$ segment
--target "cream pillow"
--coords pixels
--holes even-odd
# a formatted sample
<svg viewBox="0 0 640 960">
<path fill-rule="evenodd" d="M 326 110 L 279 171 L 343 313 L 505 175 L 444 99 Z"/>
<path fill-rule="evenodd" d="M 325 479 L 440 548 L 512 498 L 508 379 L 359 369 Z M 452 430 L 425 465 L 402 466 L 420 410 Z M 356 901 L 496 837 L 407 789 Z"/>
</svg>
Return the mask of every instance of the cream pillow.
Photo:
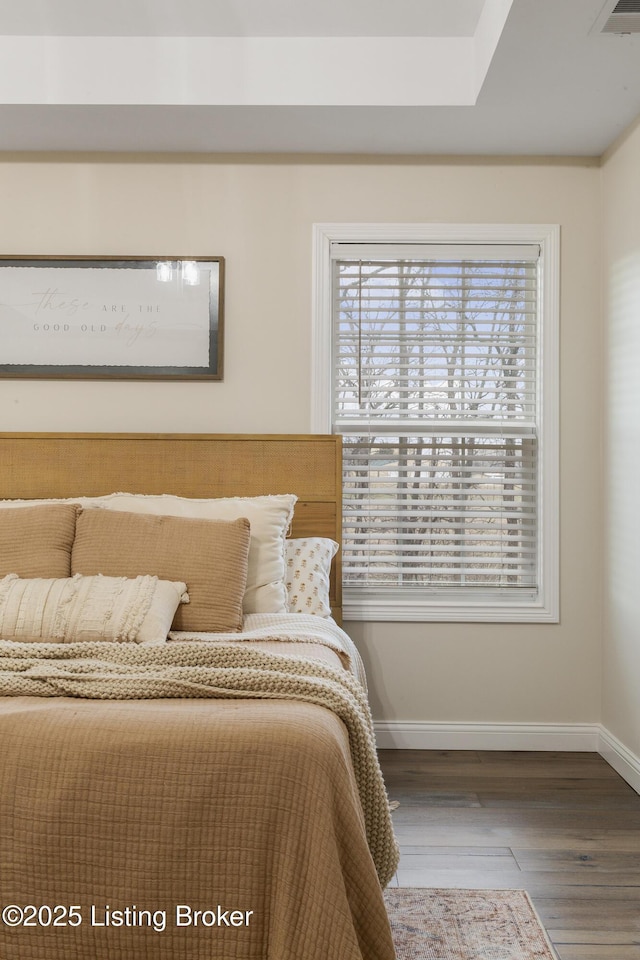
<svg viewBox="0 0 640 960">
<path fill-rule="evenodd" d="M 0 635 L 3 639 L 38 642 L 110 641 L 134 641 L 141 644 L 160 644 L 165 642 L 176 610 L 180 603 L 188 600 L 185 583 L 159 580 L 156 576 L 141 576 L 134 578 L 96 576 L 49 579 L 38 578 L 22 579 L 11 573 L 0 581 Z"/>
<path fill-rule="evenodd" d="M 291 539 L 286 541 L 286 582 L 289 612 L 296 613 L 307 613 L 327 618 L 331 615 L 330 597 L 329 599 L 331 563 L 339 548 L 339 544 L 329 538 L 311 538 Z"/>
<path fill-rule="evenodd" d="M 293 495 L 277 495 L 246 498 L 194 499 L 167 495 L 146 495 L 116 493 L 102 498 L 96 505 L 109 510 L 122 510 L 142 514 L 151 514 L 204 519 L 231 520 L 248 518 L 251 532 L 246 583 L 243 602 L 243 613 L 283 613 L 288 611 L 288 601 L 285 583 L 285 538 L 290 525 L 297 497 Z"/>
</svg>

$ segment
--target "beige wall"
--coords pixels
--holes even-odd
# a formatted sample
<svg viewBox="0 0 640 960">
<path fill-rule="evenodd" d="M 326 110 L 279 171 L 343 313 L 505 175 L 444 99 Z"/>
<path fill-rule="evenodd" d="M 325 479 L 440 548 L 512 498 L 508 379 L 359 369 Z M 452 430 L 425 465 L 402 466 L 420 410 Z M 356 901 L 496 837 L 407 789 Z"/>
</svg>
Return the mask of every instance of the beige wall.
<svg viewBox="0 0 640 960">
<path fill-rule="evenodd" d="M 605 516 L 605 613 L 603 660 L 603 725 L 639 758 L 640 749 L 640 512 L 637 499 L 640 473 L 640 188 L 637 180 L 640 167 L 640 124 L 605 158 L 603 169 L 605 358 L 606 362 L 605 405 L 606 410 L 604 471 L 607 509 Z"/>
<path fill-rule="evenodd" d="M 8 158 L 0 164 L 0 252 L 16 254 L 223 255 L 227 261 L 225 380 L 223 384 L 42 382 L 0 381 L 0 430 L 309 431 L 310 423 L 311 226 L 314 222 L 355 221 L 559 222 L 562 230 L 561 418 L 561 621 L 560 625 L 347 624 L 367 661 L 375 716 L 384 720 L 518 722 L 596 722 L 600 719 L 601 623 L 601 484 L 593 453 L 600 426 L 600 171 L 596 164 L 565 161 L 408 161 L 277 158 L 55 159 Z"/>
</svg>

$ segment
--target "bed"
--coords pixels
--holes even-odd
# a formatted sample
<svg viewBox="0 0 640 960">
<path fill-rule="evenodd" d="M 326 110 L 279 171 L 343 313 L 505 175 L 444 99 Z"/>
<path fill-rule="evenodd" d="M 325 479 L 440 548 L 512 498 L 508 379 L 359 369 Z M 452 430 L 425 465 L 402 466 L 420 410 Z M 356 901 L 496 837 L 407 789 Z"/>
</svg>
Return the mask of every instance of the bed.
<svg viewBox="0 0 640 960">
<path fill-rule="evenodd" d="M 1 570 L 0 625 L 0 689 L 0 725 L 3 760 L 0 776 L 0 953 L 2 960 L 290 960 L 392 960 L 394 952 L 381 892 L 398 863 L 387 799 L 377 762 L 360 658 L 341 628 L 340 554 L 316 564 L 321 588 L 294 579 L 310 565 L 307 551 L 341 538 L 341 471 L 339 438 L 327 436 L 0 434 L 0 499 L 0 543 L 25 561 L 25 573 Z M 255 559 L 263 517 L 217 517 L 218 505 L 280 509 L 291 494 L 296 499 L 285 548 L 283 580 Z M 149 535 L 167 539 L 167 574 L 138 569 Z M 200 543 L 225 545 L 201 586 Z M 285 593 L 286 609 L 271 609 L 264 586 Z M 42 532 L 35 560 L 29 546 L 33 521 Z M 236 566 L 244 564 L 243 588 L 232 599 Z M 190 516 L 211 502 L 213 516 Z M 118 620 L 117 640 L 108 632 Z"/>
</svg>

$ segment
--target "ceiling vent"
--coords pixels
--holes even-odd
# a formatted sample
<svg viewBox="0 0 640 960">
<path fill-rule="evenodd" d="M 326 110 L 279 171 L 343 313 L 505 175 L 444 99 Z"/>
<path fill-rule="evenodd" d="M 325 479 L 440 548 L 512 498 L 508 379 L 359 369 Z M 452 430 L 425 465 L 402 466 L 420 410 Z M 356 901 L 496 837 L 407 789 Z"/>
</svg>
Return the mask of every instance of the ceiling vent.
<svg viewBox="0 0 640 960">
<path fill-rule="evenodd" d="M 609 4 L 606 5 L 611 11 L 604 21 L 600 17 L 600 31 L 604 33 L 623 34 L 640 33 L 640 0 L 619 0 L 611 9 Z"/>
</svg>

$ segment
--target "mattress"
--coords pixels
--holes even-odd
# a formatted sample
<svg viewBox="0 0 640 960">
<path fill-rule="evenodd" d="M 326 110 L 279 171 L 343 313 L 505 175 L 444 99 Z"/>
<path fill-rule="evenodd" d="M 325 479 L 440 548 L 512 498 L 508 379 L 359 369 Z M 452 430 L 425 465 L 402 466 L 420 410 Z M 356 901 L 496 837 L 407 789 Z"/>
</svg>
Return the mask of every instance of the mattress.
<svg viewBox="0 0 640 960">
<path fill-rule="evenodd" d="M 119 644 L 113 660 L 88 646 L 68 645 L 63 657 L 34 657 L 34 645 L 0 642 L 0 691 L 0 727 L 4 753 L 0 786 L 0 957 L 4 960 L 170 960 L 392 960 L 394 953 L 382 893 L 397 858 L 382 781 L 369 747 L 371 732 L 356 649 L 333 622 L 305 616 L 255 615 L 242 634 L 206 636 L 173 635 L 164 648 L 143 652 L 144 662 L 123 665 L 133 644 Z M 175 664 L 185 649 L 198 664 L 190 674 L 183 665 L 163 677 L 159 672 L 163 659 Z M 112 695 L 118 677 L 123 678 L 122 696 Z"/>
</svg>

